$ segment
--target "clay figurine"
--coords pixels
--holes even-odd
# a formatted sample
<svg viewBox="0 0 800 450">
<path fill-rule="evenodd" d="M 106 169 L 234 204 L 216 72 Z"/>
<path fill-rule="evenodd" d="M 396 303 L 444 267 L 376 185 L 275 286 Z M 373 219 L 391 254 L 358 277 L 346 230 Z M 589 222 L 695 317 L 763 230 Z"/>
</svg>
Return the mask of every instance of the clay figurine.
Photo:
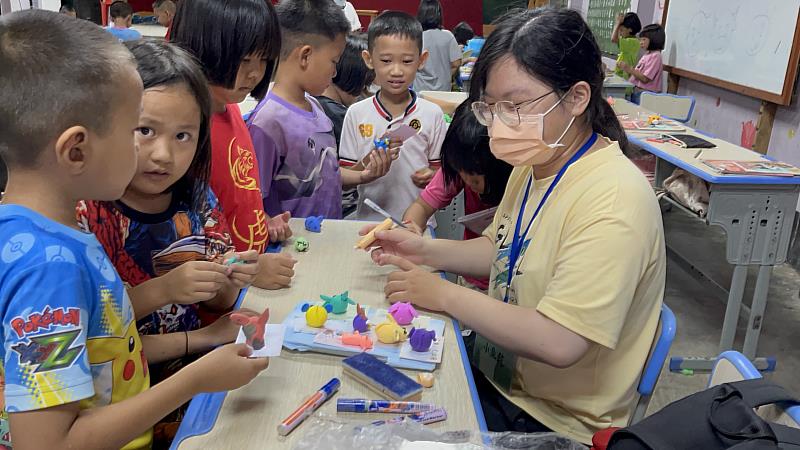
<svg viewBox="0 0 800 450">
<path fill-rule="evenodd" d="M 418 316 L 416 311 L 413 306 L 409 303 L 396 303 L 390 307 L 388 311 L 399 325 L 405 326 L 411 324 L 414 318 Z"/>
<path fill-rule="evenodd" d="M 321 216 L 310 216 L 305 219 L 305 229 L 312 232 L 319 233 L 321 232 L 321 228 L 323 220 L 324 220 L 324 216 L 320 215 Z"/>
<path fill-rule="evenodd" d="M 427 352 L 430 348 L 432 343 L 436 337 L 435 331 L 425 329 L 413 328 L 409 334 L 409 340 L 412 350 L 419 352 Z"/>
<path fill-rule="evenodd" d="M 341 338 L 342 344 L 351 346 L 355 346 L 359 347 L 364 351 L 371 349 L 373 347 L 373 343 L 368 335 L 362 335 L 357 331 L 353 333 L 347 333 L 343 334 Z"/>
<path fill-rule="evenodd" d="M 357 304 L 357 313 L 352 322 L 353 327 L 354 331 L 362 333 L 366 333 L 369 329 L 368 320 L 364 308 L 361 307 L 360 304 Z"/>
<path fill-rule="evenodd" d="M 308 249 L 310 245 L 307 239 L 306 239 L 302 237 L 297 237 L 294 242 L 294 246 L 297 252 L 306 252 Z"/>
<path fill-rule="evenodd" d="M 394 344 L 403 341 L 407 338 L 407 334 L 406 330 L 397 324 L 391 315 L 387 315 L 387 321 L 377 325 L 375 328 L 375 333 L 379 341 L 386 344 Z"/>
<path fill-rule="evenodd" d="M 386 137 L 382 138 L 374 139 L 373 143 L 376 150 L 379 150 L 388 151 L 390 142 L 390 138 Z"/>
<path fill-rule="evenodd" d="M 320 295 L 320 298 L 324 301 L 325 305 L 331 305 L 333 314 L 342 314 L 346 313 L 349 305 L 354 305 L 357 303 L 348 297 L 349 290 L 337 295 L 331 296 Z"/>
<path fill-rule="evenodd" d="M 419 372 L 417 376 L 418 381 L 423 387 L 428 388 L 432 387 L 434 383 L 434 374 L 427 372 Z"/>
<path fill-rule="evenodd" d="M 648 125 L 659 125 L 661 122 L 661 116 L 660 116 L 656 114 L 653 114 L 648 117 L 647 122 Z"/>
<path fill-rule="evenodd" d="M 311 305 L 307 303 L 301 307 L 301 311 L 305 313 L 306 322 L 309 327 L 318 328 L 322 328 L 327 320 L 328 313 L 331 312 L 331 305 Z"/>
<path fill-rule="evenodd" d="M 238 312 L 233 313 L 229 316 L 231 321 L 241 326 L 246 339 L 246 344 L 255 350 L 259 350 L 265 346 L 265 330 L 269 317 L 269 310 L 267 307 L 261 315 L 254 315 Z"/>
</svg>

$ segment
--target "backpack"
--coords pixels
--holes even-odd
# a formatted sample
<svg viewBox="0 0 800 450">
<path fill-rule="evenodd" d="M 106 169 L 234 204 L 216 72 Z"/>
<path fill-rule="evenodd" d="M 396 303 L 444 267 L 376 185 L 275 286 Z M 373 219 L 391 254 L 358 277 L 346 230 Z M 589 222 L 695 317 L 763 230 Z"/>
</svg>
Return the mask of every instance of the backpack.
<svg viewBox="0 0 800 450">
<path fill-rule="evenodd" d="M 752 408 L 779 402 L 799 403 L 783 387 L 760 378 L 729 383 L 712 387 L 669 404 L 660 411 L 629 427 L 620 429 L 613 433 L 607 447 L 611 450 L 733 449 L 738 450 L 773 449 L 800 450 L 800 429 L 794 428 L 764 420 Z"/>
</svg>

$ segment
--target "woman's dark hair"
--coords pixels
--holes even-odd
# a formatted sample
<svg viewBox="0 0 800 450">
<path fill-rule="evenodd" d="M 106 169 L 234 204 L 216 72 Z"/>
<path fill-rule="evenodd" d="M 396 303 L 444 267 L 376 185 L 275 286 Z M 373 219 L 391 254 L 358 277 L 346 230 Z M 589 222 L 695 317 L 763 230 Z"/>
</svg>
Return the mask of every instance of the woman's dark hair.
<svg viewBox="0 0 800 450">
<path fill-rule="evenodd" d="M 642 28 L 641 22 L 637 14 L 633 12 L 629 12 L 624 15 L 621 25 L 631 30 L 631 35 L 634 36 L 638 34 Z"/>
<path fill-rule="evenodd" d="M 624 153 L 630 154 L 628 140 L 612 108 L 602 96 L 602 87 L 604 76 L 600 51 L 591 30 L 578 12 L 570 9 L 545 9 L 510 11 L 495 22 L 496 28 L 488 37 L 473 71 L 470 98 L 481 98 L 485 88 L 489 71 L 504 57 L 511 56 L 521 68 L 532 76 L 548 85 L 561 96 L 577 83 L 582 81 L 588 83 L 591 89 L 591 96 L 583 117 L 594 131 L 618 142 Z"/>
<path fill-rule="evenodd" d="M 417 18 L 422 26 L 423 31 L 433 29 L 440 29 L 442 26 L 442 8 L 439 0 L 421 0 L 417 12 Z"/>
<path fill-rule="evenodd" d="M 362 52 L 367 49 L 367 39 L 365 33 L 354 33 L 347 36 L 345 48 L 340 58 L 336 68 L 336 74 L 332 80 L 332 83 L 342 90 L 353 96 L 358 96 L 362 94 L 367 86 L 369 86 L 374 80 L 375 76 L 374 72 L 367 67 L 362 56 Z"/>
<path fill-rule="evenodd" d="M 470 25 L 466 22 L 462 21 L 455 26 L 452 30 L 452 32 L 456 40 L 459 45 L 466 45 L 469 40 L 475 37 L 474 31 Z"/>
<path fill-rule="evenodd" d="M 648 38 L 649 42 L 648 51 L 660 51 L 664 49 L 666 38 L 664 28 L 658 24 L 650 24 L 643 28 L 639 34 L 639 38 Z"/>
<path fill-rule="evenodd" d="M 200 66 L 192 55 L 177 46 L 162 41 L 152 40 L 137 40 L 124 43 L 135 57 L 138 72 L 142 80 L 145 89 L 161 86 L 185 86 L 197 102 L 200 113 L 200 126 L 195 155 L 185 175 L 181 177 L 171 189 L 178 198 L 187 202 L 195 212 L 203 208 L 207 200 L 208 185 L 210 176 L 211 149 L 210 138 L 210 119 L 211 103 L 207 80 Z"/>
<path fill-rule="evenodd" d="M 483 202 L 492 206 L 498 206 L 504 194 L 507 182 L 513 167 L 506 162 L 496 159 L 490 151 L 487 128 L 479 123 L 470 108 L 471 100 L 467 99 L 454 112 L 453 120 L 448 129 L 442 144 L 441 157 L 443 175 L 447 184 L 452 184 L 460 181 L 459 171 L 474 175 L 483 175 L 485 179 L 485 192 L 480 195 Z"/>
<path fill-rule="evenodd" d="M 262 80 L 253 90 L 252 95 L 257 98 L 261 98 L 266 94 L 275 62 L 279 55 L 281 44 L 280 26 L 272 3 L 268 0 L 185 0 L 179 2 L 170 33 L 170 41 L 186 49 L 198 59 L 210 83 L 214 85 L 230 88 L 234 86 L 239 68 L 243 59 L 249 54 L 260 54 L 268 60 L 266 73 Z"/>
</svg>

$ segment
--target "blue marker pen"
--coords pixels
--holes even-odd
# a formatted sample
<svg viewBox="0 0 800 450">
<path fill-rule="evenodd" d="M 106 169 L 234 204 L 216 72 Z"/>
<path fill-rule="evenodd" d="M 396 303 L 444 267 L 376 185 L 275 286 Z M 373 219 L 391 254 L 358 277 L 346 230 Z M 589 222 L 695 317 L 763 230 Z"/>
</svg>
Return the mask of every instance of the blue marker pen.
<svg viewBox="0 0 800 450">
<path fill-rule="evenodd" d="M 337 412 L 370 413 L 374 412 L 381 413 L 393 413 L 408 414 L 434 410 L 436 406 L 432 404 L 406 401 L 375 400 L 348 398 L 341 398 L 337 400 Z"/>
<path fill-rule="evenodd" d="M 438 409 L 431 410 L 396 418 L 371 422 L 371 424 L 376 426 L 394 423 L 399 423 L 405 420 L 411 420 L 425 425 L 442 421 L 447 420 L 447 414 L 445 408 L 436 408 Z"/>
</svg>

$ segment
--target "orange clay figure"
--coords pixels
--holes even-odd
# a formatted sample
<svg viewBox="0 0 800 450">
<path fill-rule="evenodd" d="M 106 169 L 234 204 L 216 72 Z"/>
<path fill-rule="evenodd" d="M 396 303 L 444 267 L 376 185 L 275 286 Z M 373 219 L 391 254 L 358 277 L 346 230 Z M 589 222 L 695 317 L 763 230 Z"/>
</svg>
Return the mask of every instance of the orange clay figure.
<svg viewBox="0 0 800 450">
<path fill-rule="evenodd" d="M 246 339 L 246 343 L 255 350 L 259 350 L 265 346 L 265 330 L 269 317 L 269 310 L 267 307 L 261 315 L 252 315 L 238 312 L 230 314 L 230 320 L 242 327 Z"/>
<path fill-rule="evenodd" d="M 360 334 L 357 330 L 353 333 L 344 333 L 341 337 L 342 344 L 352 346 L 360 347 L 364 351 L 371 349 L 373 347 L 373 343 L 369 336 Z"/>
</svg>

